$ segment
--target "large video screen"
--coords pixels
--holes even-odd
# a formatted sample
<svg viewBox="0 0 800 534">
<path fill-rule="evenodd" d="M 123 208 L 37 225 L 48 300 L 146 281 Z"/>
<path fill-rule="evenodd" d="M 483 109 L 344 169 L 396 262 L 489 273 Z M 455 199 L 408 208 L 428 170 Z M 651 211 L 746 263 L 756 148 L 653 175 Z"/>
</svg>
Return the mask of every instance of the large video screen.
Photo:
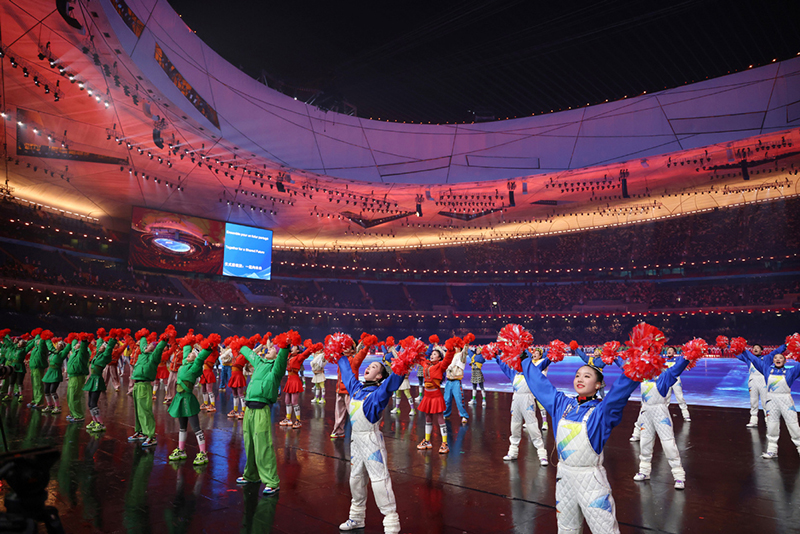
<svg viewBox="0 0 800 534">
<path fill-rule="evenodd" d="M 134 265 L 149 268 L 217 275 L 221 274 L 229 276 L 268 280 L 271 276 L 272 231 L 263 229 L 138 207 L 134 207 L 131 224 L 130 263 Z"/>
</svg>

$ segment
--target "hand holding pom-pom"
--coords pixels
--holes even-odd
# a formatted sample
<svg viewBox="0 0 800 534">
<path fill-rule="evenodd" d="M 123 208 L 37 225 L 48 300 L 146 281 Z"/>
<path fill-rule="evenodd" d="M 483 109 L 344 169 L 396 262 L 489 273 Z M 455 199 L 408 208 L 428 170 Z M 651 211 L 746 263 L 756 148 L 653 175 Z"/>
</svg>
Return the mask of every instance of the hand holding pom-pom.
<svg viewBox="0 0 800 534">
<path fill-rule="evenodd" d="M 203 340 L 201 344 L 201 348 L 205 350 L 213 350 L 221 341 L 221 335 L 213 333 Z"/>
<path fill-rule="evenodd" d="M 351 337 L 341 332 L 337 332 L 326 337 L 326 341 L 324 347 L 324 353 L 326 361 L 330 363 L 337 363 L 339 359 L 343 356 L 343 352 L 353 348 L 355 344 Z"/>
<path fill-rule="evenodd" d="M 695 367 L 698 360 L 706 356 L 708 351 L 708 344 L 702 338 L 694 338 L 682 347 L 683 357 L 691 362 L 686 369 L 689 370 Z"/>
<path fill-rule="evenodd" d="M 743 353 L 746 349 L 747 344 L 745 339 L 741 337 L 736 337 L 731 340 L 730 345 L 732 352 L 736 355 Z"/>
<path fill-rule="evenodd" d="M 481 351 L 481 355 L 484 359 L 489 360 L 493 359 L 497 356 L 501 349 L 501 344 L 494 342 L 488 344 L 483 347 Z"/>
<path fill-rule="evenodd" d="M 550 361 L 554 363 L 562 361 L 564 358 L 567 346 L 563 341 L 557 339 L 552 341 L 548 345 L 548 350 L 547 357 Z"/>
<path fill-rule="evenodd" d="M 422 356 L 423 359 L 427 348 L 424 342 L 412 336 L 409 336 L 400 342 L 401 348 L 400 352 L 394 357 L 391 363 L 392 370 L 396 375 L 403 376 L 407 375 L 410 371 L 419 361 Z"/>
<path fill-rule="evenodd" d="M 728 347 L 729 343 L 729 338 L 726 336 L 719 335 L 721 336 L 717 336 L 716 341 L 716 347 L 723 351 Z"/>
<path fill-rule="evenodd" d="M 623 368 L 624 373 L 631 379 L 637 381 L 649 380 L 659 375 L 667 365 L 660 353 L 666 339 L 663 333 L 655 327 L 643 322 L 635 326 L 630 335 L 624 355 L 626 362 Z"/>
<path fill-rule="evenodd" d="M 287 332 L 287 334 L 291 345 L 299 346 L 302 342 L 302 338 L 299 333 L 293 330 L 291 330 Z"/>
<path fill-rule="evenodd" d="M 434 334 L 429 337 L 429 341 L 431 344 L 438 345 L 440 341 L 440 339 L 438 335 Z"/>
<path fill-rule="evenodd" d="M 626 344 L 630 347 L 637 347 L 643 351 L 661 352 L 663 346 L 667 339 L 661 330 L 651 325 L 643 322 L 635 326 L 631 332 L 629 342 Z"/>
<path fill-rule="evenodd" d="M 786 348 L 784 354 L 786 358 L 795 360 L 800 362 L 800 334 L 795 333 L 786 338 L 785 342 Z"/>
<path fill-rule="evenodd" d="M 616 341 L 611 341 L 604 343 L 601 358 L 604 364 L 608 365 L 612 365 L 615 361 L 618 356 L 618 352 L 621 346 L 620 342 Z"/>
<path fill-rule="evenodd" d="M 471 333 L 469 333 L 464 337 L 464 341 L 465 345 L 468 345 L 472 343 L 475 339 L 475 335 Z"/>
<path fill-rule="evenodd" d="M 50 340 L 52 339 L 54 335 L 52 331 L 48 330 L 43 330 L 40 335 L 41 340 Z"/>
<path fill-rule="evenodd" d="M 98 338 L 103 338 L 107 337 L 108 334 L 106 329 L 101 327 L 101 328 L 98 329 L 96 333 Z"/>
<path fill-rule="evenodd" d="M 388 336 L 385 341 L 385 345 L 389 348 L 393 347 L 396 345 L 395 340 L 393 336 Z"/>
<path fill-rule="evenodd" d="M 576 340 L 572 340 L 569 344 L 570 349 L 574 352 L 575 351 L 579 348 L 579 345 L 577 341 Z"/>
<path fill-rule="evenodd" d="M 195 341 L 195 337 L 193 334 L 189 333 L 187 335 L 182 338 L 181 337 L 178 341 L 178 345 L 179 347 L 183 347 L 187 345 L 194 345 Z M 226 340 L 226 345 L 228 345 L 228 340 Z"/>
<path fill-rule="evenodd" d="M 43 330 L 42 328 L 37 328 L 33 330 L 32 330 L 30 334 L 31 337 L 35 337 L 39 335 L 40 335 Z"/>
<path fill-rule="evenodd" d="M 142 328 L 136 332 L 134 338 L 135 336 L 136 341 L 139 341 L 141 337 L 146 337 L 149 335 L 149 331 L 145 328 Z"/>
<path fill-rule="evenodd" d="M 148 344 L 154 343 L 159 339 L 159 335 L 155 332 L 151 332 L 147 337 L 146 340 Z"/>
<path fill-rule="evenodd" d="M 276 336 L 273 340 L 273 344 L 280 349 L 286 349 L 291 344 L 288 333 L 281 333 Z"/>
<path fill-rule="evenodd" d="M 303 342 L 303 346 L 307 349 L 311 348 L 313 344 L 311 340 L 312 339 L 307 339 Z"/>
<path fill-rule="evenodd" d="M 463 348 L 464 344 L 463 340 L 456 336 L 449 338 L 445 343 L 445 347 L 448 352 L 454 350 Z"/>
</svg>

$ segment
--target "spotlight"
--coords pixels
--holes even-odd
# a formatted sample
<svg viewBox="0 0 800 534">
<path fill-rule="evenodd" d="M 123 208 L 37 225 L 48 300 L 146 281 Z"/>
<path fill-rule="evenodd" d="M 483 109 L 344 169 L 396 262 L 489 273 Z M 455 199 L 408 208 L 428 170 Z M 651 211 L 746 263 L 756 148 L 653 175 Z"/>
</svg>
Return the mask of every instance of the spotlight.
<svg viewBox="0 0 800 534">
<path fill-rule="evenodd" d="M 40 86 L 40 82 L 39 81 L 38 76 L 34 76 L 33 79 L 34 85 L 38 87 Z"/>
<path fill-rule="evenodd" d="M 50 92 L 49 86 L 46 84 L 45 83 L 44 90 L 45 94 L 49 94 Z"/>
<path fill-rule="evenodd" d="M 23 67 L 23 76 L 25 77 L 29 77 L 29 73 L 27 67 Z"/>
</svg>

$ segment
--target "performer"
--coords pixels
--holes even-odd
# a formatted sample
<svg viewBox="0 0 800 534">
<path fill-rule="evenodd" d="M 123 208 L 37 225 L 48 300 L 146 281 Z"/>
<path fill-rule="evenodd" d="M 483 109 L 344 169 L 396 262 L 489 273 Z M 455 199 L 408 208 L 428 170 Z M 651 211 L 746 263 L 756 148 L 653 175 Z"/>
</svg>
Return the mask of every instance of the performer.
<svg viewBox="0 0 800 534">
<path fill-rule="evenodd" d="M 449 454 L 449 447 L 447 441 L 448 436 L 443 413 L 445 409 L 444 397 L 441 390 L 441 382 L 445 372 L 454 358 L 456 346 L 456 342 L 459 342 L 458 338 L 447 339 L 445 352 L 439 347 L 434 348 L 430 355 L 430 360 L 422 360 L 425 387 L 422 401 L 419 406 L 419 411 L 426 414 L 425 437 L 418 445 L 416 449 L 423 450 L 432 449 L 431 438 L 434 418 L 437 422 L 442 436 L 442 443 L 439 449 L 440 454 Z"/>
<path fill-rule="evenodd" d="M 131 330 L 127 329 L 123 331 L 123 336 L 122 341 L 118 341 L 112 352 L 111 360 L 105 368 L 103 375 L 104 382 L 111 384 L 115 391 L 119 391 L 120 385 L 120 372 L 119 374 L 120 359 L 126 350 L 131 339 L 129 335 Z"/>
<path fill-rule="evenodd" d="M 445 408 L 443 416 L 446 420 L 450 416 L 453 402 L 454 400 L 461 417 L 461 421 L 462 425 L 468 422 L 468 414 L 463 405 L 463 393 L 461 380 L 462 380 L 468 354 L 469 344 L 474 338 L 473 334 L 468 334 L 464 339 L 465 345 L 446 369 L 446 381 L 444 390 Z"/>
<path fill-rule="evenodd" d="M 299 375 L 299 371 L 303 368 L 303 362 L 314 352 L 323 347 L 313 345 L 309 339 L 304 342 L 305 349 L 301 354 L 299 351 L 301 347 L 293 346 L 287 367 L 287 371 L 288 375 L 286 383 L 283 389 L 286 412 L 286 418 L 279 423 L 282 426 L 291 426 L 295 429 L 301 428 L 302 424 L 300 418 L 299 393 L 304 390 L 304 383 Z M 294 424 L 291 419 L 293 411 L 295 418 Z"/>
<path fill-rule="evenodd" d="M 480 353 L 481 347 L 476 350 L 471 348 L 469 361 L 470 363 L 471 371 L 472 397 L 469 402 L 470 405 L 475 405 L 477 402 L 478 391 L 483 393 L 482 407 L 486 407 L 486 397 L 483 372 L 482 371 L 482 367 L 486 360 Z"/>
<path fill-rule="evenodd" d="M 765 404 L 768 448 L 766 452 L 762 453 L 762 459 L 776 459 L 778 455 L 778 440 L 780 432 L 780 419 L 783 418 L 793 442 L 800 455 L 800 425 L 798 425 L 798 418 L 791 392 L 792 385 L 800 374 L 800 364 L 785 368 L 786 358 L 782 353 L 777 353 L 771 359 L 769 354 L 763 355 L 760 359 L 748 351 L 744 351 L 736 357 L 750 363 L 758 369 L 764 377 L 767 385 L 766 390 L 766 400 Z M 780 349 L 786 349 L 783 345 Z"/>
<path fill-rule="evenodd" d="M 132 396 L 135 382 L 133 378 L 133 370 L 136 365 L 138 358 L 141 353 L 141 349 L 139 344 L 135 338 L 130 351 L 128 362 L 128 387 L 127 394 Z"/>
<path fill-rule="evenodd" d="M 602 348 L 596 347 L 591 356 L 588 355 L 581 349 L 576 341 L 572 341 L 569 346 L 575 354 L 580 357 L 585 364 L 596 367 L 602 371 L 606 364 L 601 360 Z M 598 393 L 599 398 L 603 398 L 604 394 L 604 388 L 602 388 Z"/>
<path fill-rule="evenodd" d="M 684 422 L 691 422 L 690 415 L 688 409 L 688 405 L 684 397 L 680 375 L 671 389 L 671 393 L 668 393 L 667 398 L 668 403 L 671 402 L 672 393 L 674 393 L 677 402 L 680 408 Z M 667 360 L 666 364 L 668 368 L 674 366 L 676 363 L 677 352 L 674 347 L 668 347 L 666 351 L 666 356 Z"/>
<path fill-rule="evenodd" d="M 212 413 L 216 412 L 215 402 L 215 398 L 213 390 L 213 386 L 216 382 L 216 378 L 214 370 L 219 354 L 216 347 L 214 353 L 205 360 L 203 373 L 200 378 L 200 382 L 203 399 L 203 403 L 200 409 L 208 413 Z"/>
<path fill-rule="evenodd" d="M 169 377 L 168 363 L 175 352 L 177 352 L 174 343 L 171 342 L 163 352 L 161 356 L 161 360 L 158 364 L 156 372 L 156 376 L 153 382 L 153 401 L 157 400 L 157 395 L 161 384 L 164 383 L 165 395 L 166 400 L 166 382 Z"/>
<path fill-rule="evenodd" d="M 584 516 L 591 531 L 595 533 L 619 533 L 615 512 L 615 504 L 603 464 L 603 448 L 613 428 L 620 422 L 626 402 L 638 384 L 624 375 L 617 379 L 605 399 L 599 399 L 596 394 L 604 385 L 603 373 L 597 368 L 584 365 L 577 370 L 573 385 L 578 397 L 568 397 L 556 389 L 529 358 L 522 360 L 522 370 L 529 388 L 551 416 L 556 425 L 556 440 L 559 457 L 556 487 L 557 519 L 560 534 L 581 532 Z"/>
<path fill-rule="evenodd" d="M 348 520 L 340 525 L 339 529 L 345 531 L 364 528 L 366 511 L 367 483 L 371 483 L 376 504 L 384 516 L 383 524 L 385 533 L 400 533 L 400 524 L 389 471 L 386 462 L 388 457 L 382 433 L 379 428 L 382 413 L 388 404 L 393 392 L 400 386 L 411 366 L 399 366 L 396 373 L 390 373 L 381 362 L 372 362 L 365 370 L 363 384 L 356 378 L 349 361 L 340 354 L 337 363 L 350 397 L 349 408 L 351 427 L 351 461 L 350 484 L 352 497 Z M 420 342 L 422 351 L 426 347 Z"/>
<path fill-rule="evenodd" d="M 221 357 L 219 360 L 220 367 L 219 374 L 219 391 L 226 391 L 226 388 L 231 387 L 228 384 L 231 378 L 232 374 L 232 367 L 234 363 L 233 360 L 229 360 L 223 361 Z"/>
<path fill-rule="evenodd" d="M 176 344 L 177 350 L 181 350 L 183 362 L 177 373 L 176 393 L 168 409 L 169 416 L 179 420 L 179 435 L 178 446 L 169 456 L 169 461 L 179 461 L 187 458 L 186 449 L 186 440 L 189 422 L 191 422 L 200 449 L 193 461 L 193 465 L 203 465 L 209 463 L 203 429 L 200 426 L 198 415 L 200 411 L 200 404 L 193 392 L 194 385 L 203 372 L 205 360 L 213 353 L 213 348 L 220 342 L 220 336 L 216 334 L 210 334 L 194 351 L 192 346 L 196 338 L 191 332 Z M 198 356 L 197 348 L 201 349 Z"/>
<path fill-rule="evenodd" d="M 62 370 L 63 363 L 73 348 L 73 344 L 77 344 L 77 340 L 74 339 L 75 334 L 70 334 L 66 341 L 60 340 L 55 344 L 55 351 L 50 353 L 47 371 L 43 377 L 44 394 L 47 405 L 43 410 L 44 413 L 59 414 L 61 411 L 57 390 L 63 379 Z"/>
<path fill-rule="evenodd" d="M 146 329 L 142 329 L 135 335 L 139 342 L 140 353 L 131 374 L 134 385 L 133 395 L 134 401 L 135 433 L 128 438 L 128 442 L 142 441 L 142 447 L 150 447 L 158 445 L 155 433 L 155 423 L 152 406 L 151 382 L 155 377 L 162 354 L 168 344 L 167 338 L 174 337 L 175 330 L 170 324 L 159 339 L 157 332 L 149 333 Z"/>
<path fill-rule="evenodd" d="M 649 481 L 652 467 L 652 458 L 656 435 L 658 436 L 674 477 L 674 488 L 681 490 L 685 488 L 685 472 L 682 466 L 679 452 L 675 440 L 674 433 L 668 408 L 669 398 L 669 391 L 676 381 L 678 377 L 686 368 L 690 362 L 682 357 L 678 357 L 674 365 L 661 373 L 656 380 L 646 380 L 641 382 L 641 395 L 642 399 L 641 418 L 642 418 L 639 472 L 633 477 L 635 481 Z"/>
<path fill-rule="evenodd" d="M 547 412 L 537 398 L 536 404 L 541 416 L 542 423 L 541 426 L 541 432 L 544 439 L 549 427 L 548 428 Z M 535 365 L 542 365 L 544 358 L 544 351 L 540 348 L 534 348 L 530 353 L 533 361 Z M 543 375 L 547 377 L 547 367 L 541 370 Z M 601 388 L 601 392 L 604 392 L 604 388 Z M 525 425 L 523 422 L 523 428 Z"/>
<path fill-rule="evenodd" d="M 244 369 L 247 364 L 247 360 L 240 350 L 242 346 L 254 347 L 260 339 L 260 334 L 249 339 L 242 337 L 235 339 L 231 339 L 232 343 L 226 350 L 230 349 L 230 354 L 225 353 L 220 357 L 220 361 L 224 367 L 226 361 L 232 362 L 229 366 L 232 372 L 226 387 L 231 390 L 233 397 L 233 410 L 227 415 L 230 418 L 244 419 L 245 397 L 245 392 L 247 384 L 244 374 Z M 241 412 L 237 411 L 241 404 Z"/>
<path fill-rule="evenodd" d="M 26 367 L 24 362 L 25 350 L 27 343 L 26 335 L 15 339 L 9 346 L 6 364 L 14 369 L 14 371 L 11 376 L 7 378 L 5 385 L 6 385 L 5 395 L 2 400 L 5 401 L 11 401 L 15 395 L 19 401 L 22 396 L 22 386 L 26 371 Z"/>
<path fill-rule="evenodd" d="M 167 366 L 169 374 L 166 385 L 165 392 L 165 397 L 164 404 L 170 404 L 177 392 L 177 374 L 183 362 L 183 358 L 184 352 L 181 347 L 177 347 L 173 354 Z M 194 340 L 194 330 L 190 328 L 186 336 L 191 336 Z"/>
<path fill-rule="evenodd" d="M 324 370 L 326 362 L 323 351 L 319 351 L 312 359 L 311 366 L 313 374 L 312 381 L 312 385 L 314 389 L 314 397 L 311 402 L 319 404 L 323 404 L 326 402 L 325 397 L 325 383 L 326 379 Z"/>
<path fill-rule="evenodd" d="M 400 406 L 402 398 L 401 392 L 404 394 L 410 406 L 409 416 L 413 416 L 416 414 L 414 401 L 411 396 L 409 379 L 410 369 L 409 373 L 405 376 L 403 381 L 400 386 L 394 394 L 394 407 L 391 413 L 400 414 L 401 412 Z M 397 353 L 397 349 L 394 338 L 390 336 L 381 348 L 384 355 L 383 360 L 384 365 L 387 365 Z"/>
<path fill-rule="evenodd" d="M 53 334 L 51 331 L 38 328 L 31 333 L 33 337 L 26 346 L 26 352 L 30 352 L 29 366 L 31 375 L 32 397 L 32 401 L 26 407 L 36 409 L 40 409 L 44 407 L 44 394 L 42 378 L 48 365 L 49 355 L 55 350 L 51 341 Z"/>
<path fill-rule="evenodd" d="M 758 412 L 759 400 L 765 413 L 765 421 L 766 419 L 766 383 L 763 375 L 757 367 L 750 363 L 749 366 L 748 387 L 750 399 L 750 419 L 746 426 L 749 428 L 756 428 L 758 425 Z M 751 351 L 745 351 L 751 356 L 757 359 L 761 359 L 763 355 L 763 347 L 759 344 L 754 344 Z M 776 354 L 784 353 L 785 346 L 781 346 L 769 353 L 768 360 L 773 359 Z"/>
<path fill-rule="evenodd" d="M 266 495 L 273 494 L 279 490 L 279 480 L 277 472 L 277 464 L 273 444 L 270 411 L 272 405 L 277 401 L 279 385 L 287 367 L 290 343 L 300 344 L 299 333 L 291 331 L 277 336 L 269 348 L 261 344 L 254 350 L 242 345 L 240 351 L 255 369 L 247 389 L 245 399 L 246 408 L 243 428 L 246 457 L 246 463 L 243 475 L 236 480 L 237 484 L 255 483 L 260 479 L 266 486 L 262 492 Z"/>
<path fill-rule="evenodd" d="M 98 342 L 95 356 L 91 362 L 91 371 L 90 376 L 82 389 L 88 393 L 88 404 L 91 416 L 93 420 L 86 428 L 90 432 L 101 432 L 106 430 L 101 417 L 98 405 L 100 394 L 106 390 L 106 385 L 103 379 L 103 373 L 104 369 L 108 364 L 111 361 L 113 350 L 117 342 L 117 337 L 122 334 L 121 330 L 113 329 L 108 333 L 102 328 L 97 332 L 98 338 Z M 105 344 L 101 346 L 99 342 L 105 337 Z"/>
<path fill-rule="evenodd" d="M 511 434 L 509 438 L 510 446 L 507 454 L 502 459 L 506 461 L 513 461 L 518 459 L 520 442 L 523 428 L 523 423 L 531 442 L 537 451 L 541 466 L 548 466 L 547 454 L 536 416 L 536 399 L 530 389 L 523 373 L 508 366 L 501 358 L 497 357 L 496 360 L 501 370 L 512 382 L 513 393 L 511 408 Z M 533 363 L 543 374 L 551 362 L 545 357 Z"/>
<path fill-rule="evenodd" d="M 349 395 L 343 382 L 341 372 L 337 370 L 337 391 L 335 407 L 335 415 L 334 428 L 331 434 L 331 438 L 343 438 L 345 435 L 345 424 L 348 412 Z M 360 342 L 355 350 L 351 347 L 345 350 L 344 356 L 350 359 L 352 369 L 354 374 L 358 374 L 358 369 L 368 353 L 369 347 Z"/>
<path fill-rule="evenodd" d="M 88 364 L 90 355 L 89 344 L 94 335 L 87 333 L 78 334 L 79 344 L 73 347 L 67 363 L 68 387 L 67 397 L 70 413 L 66 418 L 68 422 L 78 423 L 85 421 L 82 390 L 89 372 Z"/>
</svg>

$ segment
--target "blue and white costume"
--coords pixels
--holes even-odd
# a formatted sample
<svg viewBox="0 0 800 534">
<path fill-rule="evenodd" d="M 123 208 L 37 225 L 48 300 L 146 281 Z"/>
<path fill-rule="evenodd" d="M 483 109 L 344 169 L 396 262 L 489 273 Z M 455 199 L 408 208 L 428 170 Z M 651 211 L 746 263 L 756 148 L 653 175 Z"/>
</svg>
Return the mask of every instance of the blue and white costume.
<svg viewBox="0 0 800 534">
<path fill-rule="evenodd" d="M 764 377 L 766 382 L 766 400 L 764 407 L 766 412 L 767 434 L 768 447 L 766 453 L 761 456 L 769 459 L 777 457 L 781 417 L 783 417 L 792 440 L 800 453 L 800 425 L 798 425 L 798 418 L 791 392 L 791 386 L 800 374 L 800 365 L 775 367 L 771 354 L 765 355 L 760 359 L 747 351 L 736 357 L 742 360 L 748 361 L 756 367 Z"/>
<path fill-rule="evenodd" d="M 547 465 L 547 454 L 536 416 L 536 400 L 523 374 L 516 371 L 503 362 L 499 357 L 495 358 L 503 373 L 512 381 L 513 393 L 511 408 L 511 434 L 509 438 L 510 444 L 508 453 L 503 460 L 514 460 L 518 458 L 523 426 L 523 422 L 532 443 L 537 450 L 537 454 L 542 465 Z M 532 364 L 542 372 L 550 365 L 550 360 L 543 358 Z"/>
<path fill-rule="evenodd" d="M 387 454 L 383 436 L 379 429 L 381 417 L 393 394 L 401 384 L 404 377 L 392 373 L 379 385 L 364 385 L 355 376 L 347 358 L 341 358 L 338 363 L 342 378 L 350 397 L 348 408 L 351 425 L 351 462 L 350 485 L 352 496 L 348 522 L 341 525 L 339 529 L 348 530 L 363 527 L 366 512 L 367 482 L 371 483 L 376 504 L 384 516 L 383 524 L 385 533 L 400 533 L 400 524 L 389 471 L 386 464 Z"/>
<path fill-rule="evenodd" d="M 584 517 L 593 534 L 612 534 L 619 533 L 615 512 L 615 504 L 603 464 L 603 448 L 613 428 L 620 422 L 627 400 L 638 384 L 622 374 L 603 401 L 595 398 L 581 403 L 576 399 L 559 392 L 541 372 L 540 368 L 528 359 L 522 361 L 524 377 L 531 390 L 557 423 L 556 441 L 559 458 L 556 489 L 556 502 L 558 529 L 559 534 L 572 534 L 581 532 Z"/>
<path fill-rule="evenodd" d="M 749 427 L 757 427 L 758 421 L 758 414 L 759 400 L 761 401 L 761 405 L 764 410 L 766 420 L 766 384 L 764 376 L 751 362 L 749 366 L 748 383 L 748 387 L 750 399 L 750 419 L 747 425 Z M 772 351 L 768 356 L 770 363 L 776 354 L 782 354 L 785 349 L 785 344 Z M 760 358 L 746 349 L 745 352 L 754 358 Z M 746 363 L 748 363 L 743 358 L 739 358 Z"/>
<path fill-rule="evenodd" d="M 652 460 L 653 450 L 656 434 L 660 440 L 676 483 L 676 488 L 682 489 L 682 484 L 685 480 L 685 472 L 682 466 L 679 452 L 675 441 L 674 432 L 669 411 L 669 401 L 670 389 L 690 362 L 682 357 L 678 357 L 673 366 L 666 369 L 655 381 L 651 380 L 643 381 L 641 385 L 642 409 L 640 414 L 642 419 L 639 472 L 633 479 L 638 480 L 644 480 L 649 479 L 652 468 Z"/>
</svg>

